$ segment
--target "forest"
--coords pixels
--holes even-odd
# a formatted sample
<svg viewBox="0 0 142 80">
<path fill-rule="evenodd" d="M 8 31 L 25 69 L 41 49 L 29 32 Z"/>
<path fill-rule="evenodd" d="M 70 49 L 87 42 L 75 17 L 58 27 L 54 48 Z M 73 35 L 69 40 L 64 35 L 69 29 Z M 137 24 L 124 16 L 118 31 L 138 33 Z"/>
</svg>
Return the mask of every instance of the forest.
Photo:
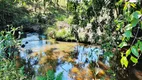
<svg viewBox="0 0 142 80">
<path fill-rule="evenodd" d="M 0 80 L 142 80 L 142 16 L 142 0 L 0 0 Z"/>
</svg>

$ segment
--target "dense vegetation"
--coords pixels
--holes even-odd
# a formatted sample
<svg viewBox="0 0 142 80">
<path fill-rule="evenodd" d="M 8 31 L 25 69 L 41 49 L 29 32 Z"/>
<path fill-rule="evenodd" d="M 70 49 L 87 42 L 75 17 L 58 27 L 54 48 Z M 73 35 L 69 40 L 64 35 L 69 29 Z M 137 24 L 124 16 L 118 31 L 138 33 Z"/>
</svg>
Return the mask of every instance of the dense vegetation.
<svg viewBox="0 0 142 80">
<path fill-rule="evenodd" d="M 25 72 L 24 73 L 23 67 L 17 68 L 16 65 L 16 61 L 18 53 L 18 46 L 20 46 L 20 39 L 24 32 L 36 32 L 47 35 L 48 39 L 52 39 L 64 41 L 68 41 L 73 42 L 71 41 L 87 43 L 99 45 L 103 48 L 104 52 L 104 56 L 109 56 L 111 59 L 111 68 L 117 79 L 128 79 L 127 73 L 130 76 L 129 69 L 135 66 L 132 65 L 136 66 L 141 63 L 142 43 L 142 0 L 137 0 L 137 2 L 131 2 L 131 0 L 60 0 L 4 0 L 0 0 L 0 58 L 0 79 L 5 80 L 10 80 L 12 79 L 21 80 L 26 78 L 33 79 L 33 77 L 28 78 Z M 60 73 L 56 79 L 54 75 L 54 71 L 50 70 L 46 74 L 42 76 L 37 76 L 36 79 L 41 80 L 51 80 L 55 79 L 57 80 L 61 80 L 62 73 Z"/>
</svg>

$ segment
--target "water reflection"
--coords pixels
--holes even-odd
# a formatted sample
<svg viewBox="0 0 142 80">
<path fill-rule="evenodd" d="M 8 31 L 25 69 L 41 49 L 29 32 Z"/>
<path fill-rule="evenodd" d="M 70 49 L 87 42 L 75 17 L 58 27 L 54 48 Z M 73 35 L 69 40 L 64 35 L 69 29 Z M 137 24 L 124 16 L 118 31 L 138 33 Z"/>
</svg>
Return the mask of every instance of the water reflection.
<svg viewBox="0 0 142 80">
<path fill-rule="evenodd" d="M 63 72 L 63 75 L 62 80 L 72 80 L 69 76 L 70 69 L 74 68 L 72 67 L 74 66 L 70 63 L 66 62 L 62 64 L 60 64 L 56 67 L 56 71 L 55 75 L 57 76 L 59 73 Z"/>
<path fill-rule="evenodd" d="M 100 49 L 102 48 L 99 48 L 92 46 L 85 47 L 80 45 L 69 47 L 69 45 L 64 43 L 52 44 L 48 41 L 45 40 L 41 40 L 42 37 L 42 39 L 45 37 L 42 35 L 40 35 L 36 33 L 28 33 L 26 37 L 27 38 L 23 38 L 21 44 L 25 46 L 23 46 L 21 51 L 20 52 L 20 57 L 25 60 L 25 61 L 28 65 L 29 62 L 30 64 L 34 70 L 37 76 L 39 72 L 38 72 L 41 66 L 42 65 L 38 64 L 40 59 L 43 55 L 45 57 L 47 56 L 47 52 L 48 51 L 44 52 L 41 50 L 45 48 L 49 48 L 45 46 L 50 45 L 54 45 L 49 52 L 55 55 L 58 61 L 57 62 L 58 65 L 56 66 L 54 66 L 56 71 L 55 73 L 56 77 L 59 73 L 63 72 L 63 80 L 74 80 L 78 75 L 71 75 L 69 74 L 72 74 L 71 70 L 75 68 L 74 67 L 78 68 L 78 69 L 81 75 L 81 71 L 88 70 L 89 73 L 84 72 L 84 74 L 89 74 L 90 76 L 90 72 L 92 74 L 89 69 L 89 64 L 92 62 L 96 62 L 99 60 L 99 56 L 102 56 L 103 54 L 103 50 Z M 69 53 L 71 53 L 71 55 L 76 55 L 73 57 L 71 57 L 75 59 L 73 60 L 72 61 L 72 62 L 67 61 L 63 61 L 62 58 L 65 58 L 64 54 L 65 55 Z M 109 64 L 109 58 L 105 58 L 107 59 L 103 62 L 106 63 L 108 66 Z M 34 57 L 28 56 L 32 54 L 33 54 L 35 53 L 39 56 L 32 56 Z M 64 46 L 64 50 L 60 49 L 58 49 Z M 69 52 L 65 50 L 69 49 L 73 51 L 71 51 Z M 63 56 L 59 56 L 59 53 L 62 53 Z M 65 57 L 68 58 L 70 58 L 70 56 Z M 48 58 L 54 58 L 52 57 L 54 56 L 50 57 Z M 87 79 L 91 79 L 90 77 Z M 56 54 L 54 53 L 55 51 L 56 53 Z M 65 60 L 67 60 L 66 58 Z M 41 71 L 40 73 L 42 73 Z M 78 72 L 77 74 L 79 74 Z M 38 55 L 39 54 L 41 55 Z M 47 62 L 48 64 L 48 61 Z M 93 80 L 93 77 L 92 78 Z"/>
</svg>

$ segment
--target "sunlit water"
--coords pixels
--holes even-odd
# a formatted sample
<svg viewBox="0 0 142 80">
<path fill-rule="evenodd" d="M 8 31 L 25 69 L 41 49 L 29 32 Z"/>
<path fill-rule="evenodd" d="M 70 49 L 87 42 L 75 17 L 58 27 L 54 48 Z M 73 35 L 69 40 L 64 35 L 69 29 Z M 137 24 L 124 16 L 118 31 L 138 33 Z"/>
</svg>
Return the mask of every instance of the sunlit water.
<svg viewBox="0 0 142 80">
<path fill-rule="evenodd" d="M 47 45 L 50 45 L 50 41 L 49 43 L 46 39 L 45 41 L 45 37 L 44 35 L 40 35 L 37 33 L 27 33 L 27 34 L 26 38 L 23 38 L 21 44 L 22 51 L 21 49 L 20 53 L 20 57 L 25 60 L 27 64 L 30 63 L 30 64 L 34 70 L 35 71 L 35 75 L 38 75 L 38 69 L 39 69 L 41 65 L 38 64 L 39 58 L 40 57 L 34 57 L 30 58 L 29 54 L 31 54 L 35 52 L 42 53 L 41 55 L 43 56 L 46 54 L 43 52 L 41 52 L 41 48 L 42 48 Z M 91 61 L 96 62 L 97 62 L 100 55 L 103 55 L 103 50 L 102 50 L 99 48 L 91 46 L 86 47 L 79 45 L 74 47 L 74 52 L 77 52 L 78 53 L 76 57 L 75 64 L 79 64 L 81 63 L 80 69 L 81 68 L 85 68 L 83 69 L 87 68 L 87 67 Z M 63 80 L 74 80 L 69 76 L 70 70 L 75 66 L 71 63 L 67 62 L 61 63 L 61 59 L 59 57 L 58 61 L 58 65 L 56 67 L 56 71 L 55 75 L 57 76 L 59 73 L 63 72 Z M 109 62 L 108 64 L 109 58 L 106 59 L 104 63 L 109 66 Z M 66 45 L 65 43 L 64 45 Z"/>
</svg>

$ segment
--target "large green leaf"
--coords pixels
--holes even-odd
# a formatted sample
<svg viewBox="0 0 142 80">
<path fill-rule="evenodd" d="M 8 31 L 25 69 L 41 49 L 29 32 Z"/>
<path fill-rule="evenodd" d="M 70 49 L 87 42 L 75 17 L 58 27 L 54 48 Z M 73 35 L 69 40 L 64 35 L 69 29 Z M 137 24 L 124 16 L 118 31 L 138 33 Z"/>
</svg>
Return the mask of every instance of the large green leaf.
<svg viewBox="0 0 142 80">
<path fill-rule="evenodd" d="M 123 42 L 119 44 L 120 49 L 121 48 L 128 45 L 127 44 L 126 42 Z"/>
<path fill-rule="evenodd" d="M 137 19 L 139 19 L 141 15 L 140 11 L 136 11 L 132 13 L 132 16 Z"/>
<path fill-rule="evenodd" d="M 122 66 L 124 65 L 126 68 L 128 65 L 128 61 L 126 57 L 124 56 L 123 56 L 120 61 Z"/>
<path fill-rule="evenodd" d="M 139 55 L 138 50 L 136 46 L 132 46 L 131 49 L 132 53 L 137 57 L 139 57 Z"/>
<path fill-rule="evenodd" d="M 134 18 L 131 23 L 131 26 L 134 27 L 136 26 L 139 21 L 139 19 Z"/>
<path fill-rule="evenodd" d="M 132 56 L 131 56 L 130 60 L 134 63 L 136 63 L 134 64 L 138 63 L 138 59 Z"/>
<path fill-rule="evenodd" d="M 129 30 L 127 30 L 124 34 L 124 36 L 128 38 L 132 37 L 132 32 Z"/>
</svg>

